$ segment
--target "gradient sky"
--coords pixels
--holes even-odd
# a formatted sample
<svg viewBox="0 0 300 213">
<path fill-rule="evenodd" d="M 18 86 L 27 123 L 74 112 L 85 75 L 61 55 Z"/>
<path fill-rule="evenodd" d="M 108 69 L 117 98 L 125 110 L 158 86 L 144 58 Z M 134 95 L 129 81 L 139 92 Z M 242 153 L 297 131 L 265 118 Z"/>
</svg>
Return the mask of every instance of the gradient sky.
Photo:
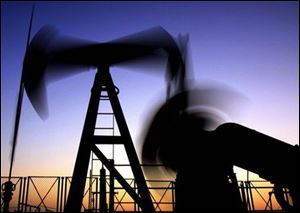
<svg viewBox="0 0 300 213">
<path fill-rule="evenodd" d="M 236 105 L 236 115 L 229 117 L 227 121 L 236 122 L 291 144 L 299 144 L 299 2 L 275 2 L 74 2 L 37 2 L 33 23 L 32 36 L 44 25 L 49 24 L 54 25 L 64 34 L 95 41 L 104 42 L 159 25 L 163 27 L 175 37 L 180 33 L 189 33 L 194 76 L 198 81 L 224 85 L 240 93 L 246 100 Z M 24 97 L 21 121 L 13 175 L 71 175 L 76 156 L 94 75 L 93 71 L 84 73 L 50 84 L 48 88 L 48 97 L 50 116 L 45 122 L 40 119 L 31 106 L 26 95 Z M 10 145 L 19 84 L 26 45 L 27 35 L 32 4 L 28 2 L 1 2 L 1 175 L 8 175 Z M 147 116 L 153 110 L 154 102 L 164 99 L 165 89 L 163 68 L 155 74 L 140 72 L 137 68 L 133 71 L 127 68 L 113 67 L 112 73 L 115 83 L 120 89 L 119 96 L 133 140 L 137 148 Z"/>
</svg>

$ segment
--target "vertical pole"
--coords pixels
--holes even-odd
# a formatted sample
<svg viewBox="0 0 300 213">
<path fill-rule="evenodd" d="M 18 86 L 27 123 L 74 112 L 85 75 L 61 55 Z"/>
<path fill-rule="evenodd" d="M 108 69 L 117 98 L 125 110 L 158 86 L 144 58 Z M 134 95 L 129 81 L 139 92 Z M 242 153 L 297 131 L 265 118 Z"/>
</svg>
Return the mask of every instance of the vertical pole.
<svg viewBox="0 0 300 213">
<path fill-rule="evenodd" d="M 92 89 L 86 117 L 84 125 L 80 143 L 78 152 L 73 173 L 72 180 L 65 210 L 67 212 L 80 212 L 83 198 L 84 190 L 89 163 L 91 151 L 91 147 L 96 121 L 99 103 L 100 100 L 101 86 L 100 70 L 98 68 Z M 108 72 L 108 70 L 103 70 L 103 72 Z"/>
<path fill-rule="evenodd" d="M 94 211 L 96 211 L 97 213 L 98 209 L 98 192 L 99 194 L 98 186 L 98 182 L 99 180 L 97 176 L 96 179 L 96 193 L 95 191 L 96 195 L 95 197 L 96 197 L 94 201 L 95 205 L 95 207 Z"/>
<path fill-rule="evenodd" d="M 252 210 L 255 211 L 255 209 L 253 197 L 252 192 L 251 183 L 252 182 L 248 181 L 249 187 L 250 198 L 251 200 Z"/>
<path fill-rule="evenodd" d="M 9 170 L 8 181 L 2 185 L 3 193 L 2 200 L 3 198 L 3 206 L 4 204 L 3 211 L 8 213 L 9 209 L 9 202 L 11 201 L 13 193 L 12 192 L 15 188 L 15 186 L 11 181 L 12 172 L 13 168 L 14 158 L 17 141 L 19 126 L 21 114 L 22 104 L 23 100 L 24 88 L 23 75 L 23 71 L 21 74 L 21 78 L 19 88 L 17 104 L 16 112 L 15 116 L 13 134 L 13 138 L 11 142 L 12 147 L 10 163 Z M 34 10 L 34 6 L 33 4 L 31 13 L 29 29 L 27 37 L 27 41 L 26 50 L 27 51 L 29 44 L 32 25 L 33 19 Z"/>
<path fill-rule="evenodd" d="M 106 170 L 102 167 L 100 170 L 100 212 L 107 212 L 106 191 Z"/>
<path fill-rule="evenodd" d="M 134 204 L 134 212 L 136 212 L 138 208 L 139 211 L 139 209 L 137 204 L 134 200 L 133 206 Z M 133 183 L 134 189 L 137 193 L 138 192 L 136 184 L 136 183 L 133 179 Z"/>
<path fill-rule="evenodd" d="M 60 198 L 59 200 L 60 192 L 60 177 L 57 177 L 57 181 L 56 179 L 57 183 L 57 199 L 56 208 L 56 212 L 58 212 L 59 204 L 59 202 Z"/>
<path fill-rule="evenodd" d="M 272 194 L 273 193 L 269 192 L 270 202 L 270 210 L 273 211 L 272 200 L 272 196 L 271 198 Z"/>
<path fill-rule="evenodd" d="M 91 202 L 92 204 L 92 168 L 91 170 L 90 168 L 89 183 L 89 192 L 88 205 L 88 209 L 91 209 L 92 207 Z M 93 167 L 93 159 L 91 161 L 91 168 Z M 93 158 L 93 156 L 91 157 Z"/>
<path fill-rule="evenodd" d="M 61 177 L 61 183 L 60 194 L 61 192 L 60 199 L 60 208 L 59 212 L 62 212 L 62 208 L 63 198 L 63 193 L 64 189 L 63 191 L 64 187 L 64 177 Z"/>
<path fill-rule="evenodd" d="M 26 189 L 27 179 L 28 178 L 24 177 L 24 180 L 22 193 L 22 197 L 21 201 L 22 199 L 21 203 L 22 201 L 21 206 L 21 212 L 24 212 L 24 208 L 25 196 Z"/>
<path fill-rule="evenodd" d="M 172 211 L 175 211 L 175 184 L 173 181 L 171 182 L 172 186 L 171 191 L 172 189 L 172 209 L 173 207 Z"/>
<path fill-rule="evenodd" d="M 114 192 L 115 194 L 114 189 L 114 177 L 112 173 L 110 171 L 110 177 L 109 181 L 110 179 L 109 190 L 109 211 L 110 213 L 114 212 Z M 114 167 L 114 160 L 112 160 L 114 159 L 110 160 L 111 165 Z"/>
<path fill-rule="evenodd" d="M 246 201 L 245 201 L 247 205 L 247 210 L 250 210 L 248 211 L 253 210 L 251 208 L 249 195 L 249 191 L 247 182 L 246 180 L 244 184 L 245 184 L 246 197 Z"/>
<path fill-rule="evenodd" d="M 252 211 L 256 210 L 255 209 L 254 205 L 253 198 L 252 194 L 250 181 L 247 181 L 245 182 L 247 195 L 248 200 L 247 198 L 248 205 L 248 209 Z"/>
<path fill-rule="evenodd" d="M 65 177 L 65 181 L 64 194 L 64 205 L 62 206 L 65 206 L 67 198 L 67 192 L 68 182 L 69 178 L 67 177 Z M 65 208 L 64 209 L 65 211 Z"/>
<path fill-rule="evenodd" d="M 25 200 L 25 212 L 27 212 L 28 197 L 29 193 L 29 186 L 31 181 L 31 177 L 28 177 L 27 180 L 26 197 Z"/>
<path fill-rule="evenodd" d="M 19 191 L 18 204 L 17 211 L 21 211 L 20 208 L 20 203 L 22 199 L 21 194 L 22 196 L 23 179 L 24 178 L 20 177 L 20 182 Z"/>
<path fill-rule="evenodd" d="M 245 192 L 244 182 L 242 181 L 241 180 L 240 186 L 242 198 L 242 203 L 243 207 L 245 210 L 246 212 L 247 210 L 247 204 Z"/>
<path fill-rule="evenodd" d="M 92 206 L 92 210 L 90 211 L 95 212 L 96 212 L 95 205 L 95 196 L 94 195 L 96 194 L 92 193 L 92 201 L 93 199 Z"/>
<path fill-rule="evenodd" d="M 178 184 L 179 179 L 178 174 L 178 173 L 176 174 L 175 185 L 174 183 L 175 187 L 175 202 L 176 200 L 175 205 L 175 212 L 180 212 L 180 210 L 182 209 L 181 205 L 182 207 L 181 202 L 182 204 L 181 199 L 180 195 L 183 194 L 179 192 L 180 190 L 180 184 Z"/>
<path fill-rule="evenodd" d="M 255 208 L 253 199 L 252 188 L 250 180 L 249 182 L 249 190 L 250 198 L 251 202 L 252 210 L 255 211 Z"/>
</svg>

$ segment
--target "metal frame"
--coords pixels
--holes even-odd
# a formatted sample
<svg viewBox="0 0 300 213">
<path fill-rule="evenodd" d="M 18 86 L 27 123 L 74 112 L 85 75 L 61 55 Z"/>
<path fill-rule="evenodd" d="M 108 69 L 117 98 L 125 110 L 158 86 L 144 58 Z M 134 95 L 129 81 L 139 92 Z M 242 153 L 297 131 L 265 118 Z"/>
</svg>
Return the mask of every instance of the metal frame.
<svg viewBox="0 0 300 213">
<path fill-rule="evenodd" d="M 89 164 L 90 155 L 92 151 L 115 178 L 130 195 L 143 211 L 149 213 L 155 211 L 145 179 L 132 141 L 119 100 L 118 99 L 116 90 L 109 72 L 109 68 L 104 66 L 105 67 L 98 67 L 93 86 L 83 130 L 75 164 L 72 181 L 67 202 L 65 208 L 65 212 L 79 212 L 81 209 L 81 204 L 83 199 L 83 195 Z M 138 187 L 138 194 L 134 191 L 122 176 L 109 161 L 103 153 L 98 149 L 97 144 L 109 144 L 107 143 L 118 144 L 123 144 L 125 148 L 136 183 Z M 96 123 L 101 93 L 102 91 L 106 91 L 112 107 L 118 126 L 121 136 L 95 136 L 94 131 L 96 127 Z"/>
</svg>

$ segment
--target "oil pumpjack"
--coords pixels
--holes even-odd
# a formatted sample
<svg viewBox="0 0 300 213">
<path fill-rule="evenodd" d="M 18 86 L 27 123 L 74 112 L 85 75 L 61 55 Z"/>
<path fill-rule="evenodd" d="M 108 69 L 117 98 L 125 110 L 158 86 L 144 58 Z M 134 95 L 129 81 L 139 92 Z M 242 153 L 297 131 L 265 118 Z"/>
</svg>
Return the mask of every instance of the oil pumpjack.
<svg viewBox="0 0 300 213">
<path fill-rule="evenodd" d="M 167 75 L 167 101 L 157 113 L 149 129 L 144 146 L 144 157 L 152 160 L 157 159 L 157 154 L 172 169 L 177 170 L 176 203 L 176 211 L 181 212 L 194 209 L 190 204 L 200 198 L 193 191 L 193 186 L 189 182 L 194 178 L 186 166 L 188 157 L 184 151 L 192 147 L 181 146 L 184 140 L 195 142 L 199 139 L 204 140 L 201 151 L 221 154 L 223 150 L 228 157 L 223 162 L 216 162 L 205 163 L 205 157 L 194 160 L 204 166 L 204 170 L 211 172 L 210 167 L 215 166 L 219 169 L 212 180 L 206 176 L 201 177 L 204 181 L 217 183 L 221 190 L 221 199 L 224 198 L 224 206 L 228 205 L 226 210 L 242 210 L 240 203 L 236 181 L 232 175 L 229 179 L 234 182 L 229 184 L 227 177 L 232 174 L 231 166 L 237 165 L 255 172 L 276 184 L 277 188 L 285 187 L 290 188 L 294 202 L 294 206 L 290 206 L 283 200 L 279 202 L 290 212 L 297 211 L 299 207 L 299 163 L 297 159 L 299 155 L 299 147 L 290 145 L 237 124 L 223 124 L 211 132 L 203 131 L 203 128 L 210 119 L 200 115 L 195 116 L 186 110 L 191 106 L 189 101 L 194 98 L 191 90 L 186 83 L 185 61 L 182 53 L 187 40 L 181 38 L 176 42 L 163 28 L 158 27 L 106 43 L 100 43 L 78 40 L 61 36 L 52 28 L 44 27 L 35 35 L 26 52 L 23 68 L 24 87 L 31 102 L 38 114 L 42 117 L 46 116 L 45 103 L 45 86 L 51 79 L 51 75 L 61 78 L 79 72 L 66 69 L 57 69 L 57 66 L 70 66 L 79 68 L 94 67 L 96 72 L 89 103 L 73 174 L 69 194 L 65 208 L 65 212 L 80 211 L 83 198 L 84 190 L 91 152 L 96 156 L 139 206 L 143 212 L 150 213 L 155 211 L 142 169 L 135 150 L 118 97 L 118 90 L 113 81 L 109 69 L 113 65 L 123 62 L 149 56 L 167 57 L 168 66 Z M 131 187 L 110 161 L 96 145 L 100 144 L 119 144 L 124 145 L 137 186 L 138 193 Z M 120 132 L 120 136 L 101 136 L 94 134 L 97 120 L 99 105 L 104 92 L 110 101 Z M 236 149 L 240 140 L 247 145 L 255 145 L 245 153 Z M 269 148 L 278 156 L 282 155 L 285 162 L 284 166 L 280 165 L 282 161 L 274 158 L 273 154 L 265 154 Z M 256 153 L 262 161 L 258 162 L 251 157 L 251 153 Z M 173 141 L 174 152 L 170 154 L 165 150 L 169 150 L 171 141 Z M 108 211 L 104 200 L 101 205 L 102 211 Z M 101 170 L 100 179 L 105 179 L 105 170 Z M 193 151 L 193 156 L 198 157 L 196 147 Z M 210 141 L 217 142 L 218 150 Z M 183 161 L 178 161 L 178 155 L 184 158 Z M 197 191 L 201 191 L 203 188 L 196 186 Z M 192 199 L 183 196 L 188 193 Z M 202 97 L 202 92 L 198 93 L 198 98 Z M 255 150 L 259 145 L 262 151 Z M 209 191 L 209 183 L 205 189 Z M 205 205 L 207 200 L 200 202 Z M 210 207 L 204 210 L 211 211 Z M 218 210 L 223 210 L 219 205 Z M 289 162 L 292 165 L 286 166 Z M 232 205 L 225 202 L 232 202 Z"/>
<path fill-rule="evenodd" d="M 45 87 L 52 75 L 63 77 L 74 73 L 68 69 L 64 70 L 57 69 L 57 66 L 88 67 L 92 67 L 96 68 L 96 72 L 82 133 L 74 169 L 70 188 L 65 209 L 66 212 L 76 212 L 81 210 L 81 208 L 91 152 L 99 159 L 112 175 L 128 193 L 144 212 L 155 212 L 149 191 L 126 122 L 118 97 L 118 89 L 114 84 L 109 70 L 110 66 L 126 61 L 152 56 L 166 58 L 167 54 L 168 70 L 167 75 L 170 81 L 174 79 L 178 70 L 183 69 L 183 62 L 181 53 L 174 39 L 162 27 L 157 27 L 119 39 L 104 43 L 100 43 L 78 40 L 61 36 L 52 27 L 44 26 L 33 38 L 26 52 L 23 65 L 24 85 L 30 101 L 40 117 L 44 118 L 47 114 L 45 98 Z M 138 190 L 137 193 L 126 181 L 110 161 L 97 146 L 100 144 L 119 144 L 124 145 Z M 104 92 L 110 101 L 121 136 L 110 136 L 94 135 L 100 102 Z M 55 69 L 51 69 L 52 64 L 56 66 Z"/>
</svg>

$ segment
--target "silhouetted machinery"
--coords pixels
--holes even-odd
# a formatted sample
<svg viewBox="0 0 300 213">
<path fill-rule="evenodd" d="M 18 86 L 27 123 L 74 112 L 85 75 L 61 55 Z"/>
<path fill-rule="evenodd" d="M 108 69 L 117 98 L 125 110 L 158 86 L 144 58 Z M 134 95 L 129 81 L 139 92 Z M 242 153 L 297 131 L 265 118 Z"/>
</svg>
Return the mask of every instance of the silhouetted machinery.
<svg viewBox="0 0 300 213">
<path fill-rule="evenodd" d="M 42 119 L 47 116 L 47 108 L 45 96 L 45 84 L 56 78 L 61 78 L 85 70 L 90 67 L 97 69 L 89 103 L 73 174 L 65 211 L 69 211 L 76 212 L 81 210 L 82 201 L 91 152 L 93 152 L 104 165 L 139 206 L 145 212 L 154 212 L 154 207 L 150 195 L 124 116 L 117 96 L 118 90 L 114 84 L 109 71 L 110 66 L 138 59 L 143 59 L 142 62 L 150 61 L 154 58 L 167 58 L 168 64 L 168 79 L 173 80 L 178 76 L 177 71 L 183 64 L 181 60 L 181 53 L 172 37 L 162 27 L 157 27 L 126 37 L 106 43 L 99 43 L 81 40 L 69 37 L 65 37 L 58 34 L 53 28 L 46 26 L 37 33 L 31 42 L 25 56 L 23 68 L 24 84 L 27 94 L 33 106 Z M 135 191 L 115 168 L 97 146 L 100 144 L 120 144 L 124 145 L 137 186 L 138 192 Z M 95 135 L 96 123 L 100 101 L 104 98 L 109 99 L 120 131 L 120 136 Z"/>
<path fill-rule="evenodd" d="M 299 146 L 293 146 L 237 124 L 227 123 L 221 125 L 214 112 L 203 111 L 202 106 L 218 105 L 217 95 L 223 96 L 224 92 L 210 88 L 191 88 L 187 82 L 185 62 L 187 57 L 187 37 L 179 36 L 176 41 L 162 28 L 158 27 L 106 43 L 98 43 L 60 36 L 53 28 L 44 27 L 35 36 L 31 42 L 25 56 L 23 70 L 23 77 L 26 92 L 34 108 L 41 117 L 45 118 L 47 114 L 45 95 L 45 84 L 55 78 L 60 78 L 85 70 L 82 68 L 93 67 L 97 69 L 82 134 L 65 211 L 80 211 L 91 151 L 95 154 L 144 212 L 155 212 L 148 188 L 117 96 L 118 92 L 112 80 L 109 70 L 110 66 L 127 61 L 133 61 L 147 57 L 158 57 L 167 59 L 167 101 L 161 107 L 154 117 L 150 125 L 145 138 L 142 155 L 144 163 L 154 163 L 161 162 L 169 169 L 176 172 L 176 212 L 196 211 L 235 212 L 244 212 L 236 179 L 233 170 L 233 164 L 256 173 L 275 184 L 275 191 L 277 199 L 282 207 L 289 211 L 299 210 Z M 138 193 L 130 186 L 96 145 L 100 144 L 124 144 L 138 189 Z M 120 131 L 120 136 L 99 136 L 94 135 L 99 104 L 104 92 L 109 99 Z M 281 188 L 288 188 L 293 201 L 292 207 L 282 198 Z M 207 126 L 212 124 L 219 126 L 214 130 L 207 130 Z M 144 170 L 146 174 L 154 171 Z"/>
<path fill-rule="evenodd" d="M 194 108 L 197 104 L 187 106 L 186 99 L 200 98 L 198 104 L 203 105 L 209 103 L 207 95 L 215 93 L 211 90 L 199 90 L 195 89 L 180 93 L 167 101 L 157 112 L 148 130 L 143 147 L 143 161 L 149 163 L 162 163 L 177 173 L 176 180 L 176 212 L 183 212 L 196 211 L 203 212 L 245 212 L 245 208 L 242 204 L 237 182 L 233 170 L 234 165 L 256 173 L 261 177 L 275 184 L 274 190 L 277 200 L 284 210 L 296 213 L 299 209 L 299 147 L 291 145 L 235 123 L 225 123 L 219 126 L 214 130 L 208 131 L 209 126 L 214 125 L 220 121 L 216 115 L 200 109 L 195 112 Z M 288 188 L 292 199 L 293 207 L 283 196 L 282 188 Z M 152 167 L 149 173 L 156 172 Z M 223 93 L 216 90 L 215 92 Z"/>
</svg>

